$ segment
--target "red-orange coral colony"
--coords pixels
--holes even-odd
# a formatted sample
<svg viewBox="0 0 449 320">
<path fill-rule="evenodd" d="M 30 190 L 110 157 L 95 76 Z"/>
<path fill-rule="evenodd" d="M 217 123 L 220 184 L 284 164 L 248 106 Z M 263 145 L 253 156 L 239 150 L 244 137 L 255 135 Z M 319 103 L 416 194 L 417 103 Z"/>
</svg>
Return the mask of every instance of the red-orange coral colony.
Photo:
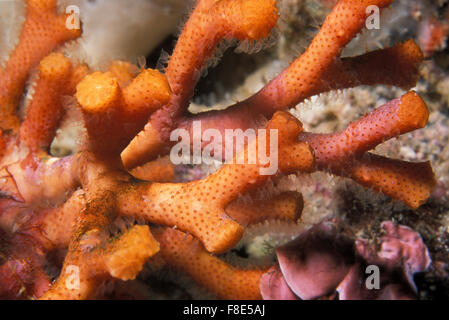
<svg viewBox="0 0 449 320">
<path fill-rule="evenodd" d="M 186 183 L 174 183 L 174 167 L 167 159 L 170 132 L 177 127 L 191 130 L 193 120 L 201 120 L 203 129 L 214 128 L 219 130 L 261 128 L 260 116 L 269 118 L 266 127 L 279 132 L 279 169 L 276 175 L 321 170 L 351 178 L 357 182 L 416 208 L 426 201 L 436 181 L 429 162 L 413 163 L 385 158 L 368 152 L 387 139 L 424 127 L 428 118 L 427 106 L 414 91 L 377 109 L 337 134 L 319 134 L 302 132 L 302 123 L 284 110 L 318 93 L 365 84 L 387 84 L 407 89 L 415 85 L 418 78 L 417 68 L 423 58 L 420 48 L 412 41 L 352 58 L 339 58 L 342 49 L 364 26 L 367 6 L 387 7 L 394 0 L 339 0 L 306 51 L 278 76 L 252 97 L 226 109 L 192 116 L 187 113 L 187 108 L 200 74 L 222 40 L 258 41 L 270 35 L 279 17 L 275 0 L 199 0 L 183 30 L 164 74 L 147 68 L 137 75 L 132 65 L 125 62 L 113 62 L 107 72 L 92 72 L 87 66 L 75 64 L 57 50 L 66 42 L 81 36 L 81 30 L 68 30 L 65 26 L 66 15 L 56 14 L 56 0 L 27 0 L 26 19 L 19 42 L 0 74 L 0 298 L 84 299 L 97 297 L 98 287 L 106 281 L 124 281 L 136 278 L 146 262 L 179 269 L 222 299 L 259 299 L 259 279 L 266 270 L 237 268 L 213 255 L 231 250 L 240 239 L 247 225 L 269 219 L 297 220 L 304 201 L 297 192 L 282 193 L 263 200 L 241 201 L 240 194 L 251 195 L 271 177 L 260 173 L 263 163 L 245 164 L 228 163 L 204 179 Z M 77 154 L 58 159 L 49 155 L 49 148 L 64 112 L 63 96 L 73 96 L 82 112 L 87 133 L 82 150 Z M 39 71 L 34 94 L 22 121 L 16 112 L 28 78 L 35 68 Z M 111 236 L 111 227 L 128 217 L 134 218 L 142 224 L 123 229 Z M 62 266 L 58 278 L 52 281 L 47 269 L 50 257 Z M 78 267 L 80 286 L 69 286 L 73 267 Z M 266 147 L 255 140 L 256 148 Z M 160 225 L 149 229 L 148 223 Z"/>
</svg>

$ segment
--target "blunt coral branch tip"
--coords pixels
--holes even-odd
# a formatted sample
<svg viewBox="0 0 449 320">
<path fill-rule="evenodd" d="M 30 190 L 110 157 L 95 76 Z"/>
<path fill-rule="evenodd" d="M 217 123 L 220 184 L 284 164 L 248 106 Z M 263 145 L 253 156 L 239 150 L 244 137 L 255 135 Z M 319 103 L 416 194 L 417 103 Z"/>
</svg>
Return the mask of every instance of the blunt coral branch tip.
<svg viewBox="0 0 449 320">
<path fill-rule="evenodd" d="M 382 192 L 404 203 L 413 208 L 419 207 L 430 195 L 435 185 L 435 178 L 430 163 L 412 163 L 384 158 L 365 153 L 374 148 L 379 144 L 389 139 L 425 126 L 428 120 L 429 112 L 425 102 L 414 92 L 410 92 L 397 99 L 393 100 L 370 113 L 363 118 L 350 124 L 346 129 L 338 133 L 330 134 L 319 134 L 301 133 L 300 139 L 309 143 L 313 149 L 316 158 L 317 168 L 321 170 L 327 170 L 338 175 L 348 176 L 361 184 Z"/>
<path fill-rule="evenodd" d="M 95 72 L 86 77 L 78 84 L 77 88 L 76 97 L 83 110 L 88 114 L 97 114 L 104 115 L 108 109 L 117 106 L 120 96 L 120 91 L 117 79 L 115 79 L 112 75 L 99 72 Z"/>
<path fill-rule="evenodd" d="M 250 300 L 261 299 L 259 287 L 260 278 L 267 271 L 262 269 L 242 269 L 231 265 L 208 253 L 196 239 L 191 236 L 176 230 L 168 228 L 162 228 L 155 231 L 155 236 L 161 246 L 160 254 L 165 262 L 167 266 L 181 271 L 187 274 L 195 280 L 201 286 L 208 289 L 221 299 L 244 300 Z"/>
<path fill-rule="evenodd" d="M 407 90 L 415 86 L 419 77 L 418 66 L 423 61 L 424 57 L 421 50 L 414 40 L 409 40 L 403 43 L 398 44 L 390 48 L 373 51 L 359 56 L 337 59 L 324 73 L 320 83 L 317 83 L 315 87 L 311 89 L 311 94 L 316 94 L 332 90 L 349 88 L 361 85 L 374 85 L 379 84 L 392 85 Z"/>
<path fill-rule="evenodd" d="M 109 278 L 119 279 L 124 281 L 134 279 L 142 269 L 144 264 L 148 259 L 159 251 L 159 244 L 151 234 L 148 226 L 134 226 L 128 230 L 117 239 L 105 245 L 105 248 L 96 248 L 84 254 L 80 255 L 80 249 L 69 251 L 66 263 L 63 267 L 61 274 L 56 283 L 41 298 L 42 300 L 81 299 L 87 299 L 98 290 L 98 287 L 101 282 Z M 71 278 L 73 265 L 77 267 L 79 278 L 79 284 L 71 283 Z M 73 284 L 72 288 L 69 284 Z"/>
<path fill-rule="evenodd" d="M 70 95 L 70 83 L 69 81 L 72 70 L 72 66 L 69 59 L 58 53 L 52 53 L 41 61 L 39 67 L 39 79 L 36 84 L 33 99 L 27 110 L 25 119 L 20 128 L 20 139 L 28 145 L 30 149 L 37 151 L 41 148 L 48 149 L 53 139 L 64 110 L 62 104 L 62 94 L 66 93 Z"/>
<path fill-rule="evenodd" d="M 170 160 L 169 156 L 165 156 L 167 157 L 162 157 L 150 162 L 149 162 L 142 166 L 134 169 L 130 172 L 133 176 L 139 179 L 148 181 L 153 182 L 174 182 L 176 178 L 175 166 Z"/>
<path fill-rule="evenodd" d="M 123 149 L 144 125 L 149 115 L 169 100 L 171 95 L 170 88 L 165 77 L 156 70 L 144 70 L 125 87 L 121 88 L 119 81 L 123 82 L 123 76 L 127 71 L 122 69 L 114 71 L 119 75 L 119 80 L 113 72 L 95 72 L 85 77 L 77 86 L 76 95 L 77 100 L 83 110 L 86 126 L 89 133 L 89 148 L 95 152 L 105 154 L 109 153 L 116 154 L 120 153 Z"/>
<path fill-rule="evenodd" d="M 399 107 L 398 114 L 400 121 L 399 127 L 400 129 L 400 134 L 412 131 L 418 129 L 423 128 L 427 124 L 429 117 L 429 111 L 425 103 L 419 96 L 416 92 L 409 92 L 401 98 L 401 102 Z"/>
<path fill-rule="evenodd" d="M 60 79 L 68 74 L 71 68 L 71 64 L 69 59 L 65 57 L 60 53 L 52 53 L 43 59 L 42 59 L 39 65 L 39 77 L 47 79 L 51 79 L 55 78 Z"/>
<path fill-rule="evenodd" d="M 119 239 L 110 250 L 111 252 L 106 255 L 106 260 L 105 262 L 107 270 L 112 277 L 125 281 L 135 279 L 138 274 L 142 270 L 143 266 L 149 258 L 159 252 L 160 247 L 158 242 L 154 238 L 151 233 L 148 226 L 137 226 L 133 227 L 123 235 Z"/>
<path fill-rule="evenodd" d="M 321 169 L 333 168 L 337 171 L 343 169 L 345 165 L 350 163 L 353 158 L 357 157 L 374 148 L 379 144 L 389 139 L 414 130 L 424 127 L 428 120 L 429 112 L 426 105 L 420 97 L 414 92 L 409 92 L 400 98 L 393 100 L 382 106 L 376 109 L 361 119 L 352 123 L 344 130 L 338 133 L 326 134 L 320 134 L 302 133 L 299 139 L 310 144 L 314 151 L 316 159 L 317 167 Z"/>
<path fill-rule="evenodd" d="M 124 88 L 138 75 L 139 71 L 138 67 L 131 63 L 124 61 L 115 60 L 110 63 L 110 64 L 108 68 L 108 71 L 113 74 L 113 75 L 117 80 L 120 86 L 120 87 Z"/>
<path fill-rule="evenodd" d="M 131 142 L 121 155 L 126 169 L 132 169 L 156 158 L 158 154 L 165 149 L 170 132 L 175 126 L 183 112 L 187 109 L 189 100 L 193 95 L 194 88 L 200 77 L 202 69 L 206 67 L 208 60 L 212 58 L 217 46 L 222 40 L 235 38 L 243 41 L 260 40 L 268 36 L 270 31 L 274 28 L 278 18 L 275 0 L 224 0 L 220 1 L 206 0 L 199 0 L 196 6 L 185 26 L 167 66 L 166 75 L 173 93 L 169 102 L 156 112 L 145 127 Z"/>
<path fill-rule="evenodd" d="M 414 209 L 419 207 L 428 199 L 436 184 L 435 177 L 430 162 L 424 162 L 416 163 L 390 159 L 367 153 L 361 159 L 356 161 L 351 166 L 348 175 L 353 179 L 363 185 L 371 188 L 376 191 L 381 192 L 393 198 L 401 201 L 410 207 Z"/>
<path fill-rule="evenodd" d="M 171 89 L 164 75 L 162 75 L 159 71 L 151 69 L 146 69 L 139 74 L 136 78 L 132 80 L 130 84 L 124 88 L 123 93 L 127 112 L 131 113 L 138 117 L 143 116 L 149 112 L 153 112 L 163 104 L 169 100 L 171 95 Z"/>
<path fill-rule="evenodd" d="M 320 82 L 323 74 L 338 58 L 345 45 L 361 30 L 364 25 L 366 17 L 366 8 L 370 5 L 375 5 L 382 9 L 394 1 L 356 1 L 348 0 L 346 1 L 339 1 L 327 17 L 320 30 L 304 53 L 299 57 L 286 69 L 259 92 L 248 100 L 248 104 L 254 107 L 258 105 L 262 110 L 267 108 L 277 110 L 281 110 L 288 107 L 292 107 L 304 99 L 317 93 L 317 86 L 321 86 Z"/>
</svg>

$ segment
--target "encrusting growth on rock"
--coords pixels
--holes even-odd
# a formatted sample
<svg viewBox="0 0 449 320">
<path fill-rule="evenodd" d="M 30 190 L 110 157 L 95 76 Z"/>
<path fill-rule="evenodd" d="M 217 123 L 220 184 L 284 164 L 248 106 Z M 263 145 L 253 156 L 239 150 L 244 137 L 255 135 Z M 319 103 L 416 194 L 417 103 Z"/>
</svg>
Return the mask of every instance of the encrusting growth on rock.
<svg viewBox="0 0 449 320">
<path fill-rule="evenodd" d="M 192 115 L 187 110 L 197 82 L 222 40 L 261 41 L 270 36 L 279 16 L 275 0 L 199 0 L 184 28 L 164 73 L 150 69 L 139 69 L 127 62 L 113 61 L 106 72 L 90 70 L 86 65 L 73 63 L 57 50 L 60 45 L 81 36 L 81 30 L 68 30 L 65 26 L 66 15 L 56 15 L 56 0 L 27 0 L 26 17 L 19 43 L 0 72 L 0 266 L 0 298 L 87 299 L 100 297 L 99 288 L 105 283 L 135 279 L 146 264 L 160 257 L 167 265 L 188 274 L 201 285 L 225 299 L 261 299 L 259 280 L 266 270 L 238 268 L 222 261 L 216 254 L 227 252 L 237 244 L 247 226 L 267 220 L 281 219 L 295 222 L 300 216 L 305 199 L 298 192 L 280 192 L 263 199 L 252 196 L 273 177 L 299 172 L 306 174 L 321 170 L 351 178 L 357 182 L 416 208 L 425 202 L 436 183 L 430 163 L 414 163 L 386 158 L 368 152 L 387 139 L 424 127 L 428 119 L 427 106 L 415 92 L 411 92 L 378 108 L 339 133 L 325 134 L 303 132 L 301 121 L 284 110 L 317 93 L 360 85 L 387 84 L 409 90 L 418 80 L 418 66 L 423 57 L 419 47 L 411 40 L 393 47 L 350 58 L 340 58 L 341 51 L 364 26 L 367 6 L 387 7 L 393 0 L 340 0 L 327 18 L 307 50 L 279 75 L 253 96 L 225 110 Z M 176 183 L 174 166 L 167 157 L 171 146 L 170 132 L 177 128 L 187 129 L 192 135 L 192 125 L 195 120 L 202 120 L 202 131 L 212 127 L 223 133 L 226 129 L 267 129 L 215 172 L 200 180 Z M 64 112 L 63 96 L 73 96 L 83 117 L 86 134 L 80 152 L 61 158 L 49 155 L 49 148 Z M 249 159 L 251 150 L 270 150 L 271 131 L 278 133 L 277 170 L 262 174 L 271 164 L 258 159 L 253 163 L 240 163 L 237 159 Z M 36 69 L 38 76 L 34 93 L 22 122 L 18 117 L 17 110 L 29 76 Z M 71 286 L 73 267 L 77 268 L 80 282 Z M 52 275 L 47 267 L 52 264 L 60 268 Z M 120 227 L 124 221 L 132 221 L 125 227 Z"/>
</svg>

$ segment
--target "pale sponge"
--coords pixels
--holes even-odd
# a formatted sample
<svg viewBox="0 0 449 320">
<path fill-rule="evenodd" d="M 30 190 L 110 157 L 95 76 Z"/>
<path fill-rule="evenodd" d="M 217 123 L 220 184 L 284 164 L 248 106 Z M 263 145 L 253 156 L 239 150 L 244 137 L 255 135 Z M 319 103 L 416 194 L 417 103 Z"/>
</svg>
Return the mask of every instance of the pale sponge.
<svg viewBox="0 0 449 320">
<path fill-rule="evenodd" d="M 182 0 L 97 0 L 93 2 L 85 0 L 59 0 L 60 8 L 64 9 L 69 5 L 75 5 L 79 7 L 84 31 L 82 38 L 75 48 L 71 47 L 70 53 L 82 59 L 92 68 L 106 68 L 111 60 L 123 60 L 137 63 L 139 57 L 146 56 L 168 36 L 177 32 L 180 18 L 186 11 L 190 1 Z"/>
</svg>

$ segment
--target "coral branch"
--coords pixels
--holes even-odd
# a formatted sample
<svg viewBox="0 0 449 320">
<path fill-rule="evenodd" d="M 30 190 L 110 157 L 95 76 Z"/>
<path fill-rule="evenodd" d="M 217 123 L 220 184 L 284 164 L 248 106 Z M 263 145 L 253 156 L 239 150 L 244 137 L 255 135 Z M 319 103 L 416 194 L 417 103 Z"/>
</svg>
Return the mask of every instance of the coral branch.
<svg viewBox="0 0 449 320">
<path fill-rule="evenodd" d="M 221 253 L 233 247 L 240 239 L 243 229 L 239 224 L 229 218 L 225 212 L 225 207 L 240 195 L 249 191 L 261 185 L 272 175 L 277 173 L 277 170 L 268 174 L 262 175 L 260 170 L 269 166 L 270 163 L 262 164 L 258 158 L 255 164 L 238 162 L 237 158 L 244 159 L 249 159 L 249 150 L 256 150 L 261 147 L 256 138 L 251 144 L 256 144 L 256 148 L 247 147 L 233 159 L 232 163 L 226 164 L 216 172 L 202 180 L 181 184 L 161 184 L 157 183 L 149 184 L 144 183 L 134 186 L 119 196 L 118 200 L 120 211 L 124 214 L 156 223 L 169 226 L 176 226 L 181 230 L 189 232 L 201 240 L 208 251 L 215 253 Z M 281 172 L 288 173 L 296 171 L 309 172 L 314 170 L 314 158 L 309 146 L 305 143 L 296 141 L 302 129 L 301 124 L 292 116 L 283 112 L 277 112 L 267 126 L 268 131 L 272 129 L 278 131 L 280 146 L 278 157 L 278 164 Z M 269 150 L 270 139 L 267 135 L 265 150 Z"/>
<path fill-rule="evenodd" d="M 133 176 L 139 179 L 148 181 L 153 182 L 175 182 L 175 166 L 170 160 L 169 156 L 165 156 L 157 159 L 153 161 L 149 162 L 142 166 L 134 169 L 130 172 Z"/>
<path fill-rule="evenodd" d="M 419 77 L 418 66 L 423 61 L 424 57 L 420 47 L 416 44 L 414 40 L 409 40 L 401 44 L 396 45 L 390 48 L 373 51 L 360 56 L 339 59 L 324 72 L 321 81 L 321 86 L 313 90 L 314 94 L 320 93 L 332 90 L 349 88 L 361 85 L 373 85 L 382 84 L 395 86 L 407 90 L 416 85 Z"/>
<path fill-rule="evenodd" d="M 285 192 L 271 198 L 261 200 L 255 199 L 257 200 L 238 199 L 230 203 L 225 210 L 228 215 L 245 227 L 249 224 L 253 224 L 267 220 L 289 220 L 296 221 L 300 217 L 303 207 L 303 199 L 301 194 L 296 192 Z"/>
<path fill-rule="evenodd" d="M 40 238 L 47 243 L 47 250 L 62 249 L 66 249 L 69 245 L 72 232 L 78 215 L 84 211 L 87 204 L 86 203 L 85 195 L 82 190 L 78 190 L 72 194 L 72 195 L 64 204 L 57 208 L 51 208 L 44 211 L 39 214 L 35 215 L 29 223 L 36 226 L 37 234 L 33 233 L 36 238 Z"/>
<path fill-rule="evenodd" d="M 20 128 L 20 140 L 26 143 L 31 150 L 35 152 L 41 149 L 48 150 L 53 139 L 59 123 L 64 111 L 62 103 L 64 95 L 73 95 L 78 81 L 87 74 L 87 67 L 83 65 L 73 69 L 69 59 L 58 53 L 52 53 L 40 62 L 39 71 L 39 79 L 36 84 L 35 91 L 32 102 L 28 108 L 25 119 Z"/>
<path fill-rule="evenodd" d="M 288 107 L 292 107 L 304 99 L 313 95 L 316 91 L 316 83 L 320 86 L 323 75 L 333 65 L 340 55 L 341 51 L 352 38 L 361 30 L 365 23 L 366 15 L 366 8 L 371 5 L 375 5 L 382 9 L 392 3 L 392 0 L 343 0 L 338 2 L 326 19 L 319 31 L 303 54 L 295 60 L 292 64 L 254 96 L 248 99 L 247 104 L 261 110 L 267 109 L 281 110 Z"/>
<path fill-rule="evenodd" d="M 15 113 L 17 107 L 27 79 L 31 69 L 37 65 L 42 58 L 67 41 L 75 39 L 81 35 L 81 30 L 77 29 L 69 30 L 66 26 L 67 15 L 56 15 L 56 0 L 26 0 L 27 8 L 26 19 L 20 36 L 19 43 L 15 49 L 11 54 L 5 68 L 0 71 L 0 129 L 6 130 L 11 129 L 18 130 L 19 121 Z"/>
<path fill-rule="evenodd" d="M 315 152 L 317 167 L 321 170 L 325 170 L 331 168 L 335 171 L 341 170 L 354 158 L 359 157 L 364 153 L 372 149 L 381 143 L 389 139 L 414 130 L 424 127 L 428 120 L 429 112 L 423 100 L 414 92 L 410 92 L 398 99 L 393 100 L 382 106 L 376 109 L 364 117 L 352 123 L 344 130 L 338 133 L 326 134 L 301 133 L 300 140 L 309 143 Z"/>
<path fill-rule="evenodd" d="M 109 241 L 108 227 L 117 218 L 117 206 L 114 194 L 120 193 L 128 179 L 127 175 L 117 170 L 115 164 L 102 161 L 93 154 L 85 153 L 81 159 L 80 179 L 85 193 L 86 205 L 77 217 L 70 241 L 69 248 L 60 277 L 52 287 L 42 298 L 47 299 L 85 299 L 94 294 L 101 282 L 111 277 L 125 280 L 134 279 L 141 270 L 147 259 L 159 250 L 159 246 L 150 233 L 148 226 L 136 226 L 124 232 L 117 240 Z M 79 285 L 67 291 L 67 283 L 72 279 L 73 265 L 78 273 Z"/>
<path fill-rule="evenodd" d="M 114 278 L 126 281 L 135 278 L 142 268 L 144 263 L 153 255 L 159 251 L 159 246 L 151 234 L 148 226 L 135 226 L 126 232 L 117 239 L 111 242 L 100 245 L 96 248 L 87 249 L 85 248 L 72 245 L 65 260 L 60 276 L 55 284 L 40 298 L 43 300 L 56 300 L 67 299 L 74 300 L 87 299 L 97 292 L 100 284 L 107 279 Z M 74 274 L 78 278 L 79 284 L 73 280 Z M 90 236 L 98 236 L 92 232 Z"/>
<path fill-rule="evenodd" d="M 415 84 L 418 76 L 417 69 L 418 64 L 423 60 L 423 55 L 420 49 L 412 40 L 388 49 L 375 51 L 358 57 L 340 59 L 339 55 L 344 47 L 363 27 L 366 16 L 366 8 L 370 5 L 376 5 L 381 8 L 388 6 L 392 1 L 382 0 L 358 1 L 339 1 L 304 54 L 299 57 L 285 70 L 260 91 L 248 99 L 231 107 L 223 112 L 215 112 L 190 119 L 180 119 L 181 127 L 190 127 L 191 121 L 201 120 L 205 127 L 213 127 L 216 122 L 225 119 L 235 127 L 253 127 L 255 123 L 253 119 L 257 119 L 261 113 L 268 118 L 276 111 L 291 107 L 311 96 L 322 92 L 364 84 L 384 84 L 393 85 L 408 89 Z M 179 108 L 163 108 L 154 115 L 144 129 L 121 154 L 125 167 L 132 168 L 152 159 L 158 154 L 163 154 L 167 149 L 168 133 L 173 123 L 173 116 Z M 169 82 L 173 87 L 180 83 L 169 76 Z M 177 98 L 176 89 L 172 100 Z M 191 81 L 192 86 L 197 82 Z M 179 107 L 184 101 L 180 104 L 174 104 Z"/>
<path fill-rule="evenodd" d="M 113 74 L 113 75 L 117 80 L 121 88 L 123 88 L 127 87 L 138 74 L 139 73 L 139 69 L 134 65 L 128 62 L 124 61 L 119 61 L 114 60 L 110 64 L 108 68 L 108 71 Z"/>
<path fill-rule="evenodd" d="M 167 77 L 173 91 L 173 97 L 171 101 L 175 109 L 184 108 L 193 93 L 193 89 L 199 79 L 201 70 L 205 65 L 208 59 L 212 58 L 213 53 L 221 40 L 235 38 L 241 40 L 259 40 L 266 36 L 274 26 L 277 20 L 277 12 L 274 0 L 239 0 L 235 1 L 227 0 L 218 1 L 210 0 L 199 0 L 178 40 L 176 47 L 171 57 L 166 71 Z"/>
<path fill-rule="evenodd" d="M 404 133 L 424 127 L 427 122 L 429 113 L 425 104 L 416 93 L 411 92 L 398 99 L 394 100 L 375 110 L 363 118 L 350 124 L 346 129 L 341 132 L 333 134 L 318 134 L 304 133 L 300 134 L 300 140 L 308 142 L 314 150 L 318 170 L 328 170 L 334 174 L 348 176 L 365 186 L 384 193 L 403 202 L 413 208 L 419 207 L 429 196 L 435 185 L 435 178 L 429 162 L 419 163 L 413 163 L 389 159 L 365 153 L 386 140 Z"/>
<path fill-rule="evenodd" d="M 296 279 L 287 269 L 297 271 L 296 255 L 296 245 L 278 251 L 280 268 L 273 278 L 279 286 L 273 292 L 268 274 L 261 279 L 266 270 L 238 268 L 213 256 L 232 249 L 239 242 L 246 227 L 259 223 L 275 238 L 297 234 L 303 226 L 288 227 L 286 231 L 265 221 L 296 221 L 302 213 L 303 201 L 301 193 L 269 189 L 271 178 L 296 172 L 311 173 L 318 169 L 346 177 L 416 208 L 425 202 L 435 185 L 435 178 L 429 162 L 415 163 L 385 158 L 367 152 L 386 140 L 425 126 L 430 114 L 423 100 L 413 91 L 389 102 L 337 133 L 321 134 L 303 132 L 301 121 L 282 110 L 320 92 L 366 84 L 385 84 L 408 88 L 416 83 L 422 52 L 413 41 L 350 58 L 340 58 L 341 50 L 363 28 L 369 4 L 385 9 L 393 0 L 340 0 L 306 51 L 278 76 L 253 96 L 225 110 L 190 115 L 187 108 L 202 71 L 214 62 L 216 49 L 233 39 L 254 42 L 269 36 L 278 19 L 276 0 L 199 0 L 179 39 L 164 75 L 155 70 L 140 68 L 123 61 L 113 61 L 106 72 L 91 72 L 86 65 L 74 65 L 56 49 L 65 42 L 80 36 L 81 30 L 68 30 L 65 16 L 56 14 L 56 0 L 27 0 L 26 20 L 18 44 L 0 75 L 0 298 L 83 299 L 105 297 L 100 290 L 104 284 L 135 279 L 147 261 L 153 270 L 165 265 L 188 274 L 202 286 L 224 299 L 259 299 L 262 295 L 295 298 L 289 287 L 302 297 L 317 297 L 334 290 L 343 276 L 350 273 L 349 286 L 340 292 L 343 296 L 358 280 L 355 273 L 362 264 L 345 263 L 345 258 L 355 257 L 352 242 L 339 243 L 337 235 L 314 242 L 303 237 L 308 262 L 299 267 L 305 279 Z M 200 139 L 201 146 L 185 156 L 226 159 L 226 164 L 203 179 L 182 183 L 168 155 L 171 145 L 170 136 L 173 129 L 185 129 L 191 137 L 197 136 L 194 121 L 201 121 L 201 133 L 212 128 L 227 139 L 227 129 L 244 129 L 232 133 L 233 148 L 212 139 L 219 147 L 210 148 L 206 137 Z M 65 96 L 76 98 L 87 131 L 79 153 L 60 158 L 50 156 L 48 152 L 64 112 Z M 38 79 L 24 119 L 20 124 L 17 110 L 31 74 L 38 65 Z M 324 258 L 338 273 L 322 276 L 317 292 L 309 275 L 318 270 Z M 385 231 L 397 230 L 397 241 L 416 236 L 412 230 L 389 228 Z M 428 266 L 429 257 L 422 253 L 416 272 Z M 260 129 L 254 139 L 248 138 L 245 129 Z M 390 288 L 382 294 L 397 296 L 398 292 Z M 154 225 L 155 239 L 147 224 Z M 418 242 L 421 254 L 426 247 Z M 413 272 L 406 274 L 410 283 Z M 345 256 L 346 248 L 354 254 Z M 240 133 L 249 139 L 241 141 Z"/>
<path fill-rule="evenodd" d="M 119 87 L 119 82 L 112 73 L 104 73 L 96 72 L 86 77 L 77 87 L 76 97 L 83 110 L 89 137 L 89 149 L 99 154 L 119 154 L 123 149 L 142 127 L 151 113 L 169 100 L 170 96 L 170 89 L 164 76 L 155 70 L 147 69 L 134 78 L 130 84 L 123 89 Z"/>
<path fill-rule="evenodd" d="M 404 43 L 394 46 L 388 49 L 377 50 L 360 56 L 348 58 L 337 58 L 323 71 L 319 80 L 312 83 L 308 91 L 296 98 L 298 103 L 309 97 L 318 94 L 339 89 L 344 89 L 362 85 L 374 85 L 378 84 L 393 85 L 407 90 L 416 84 L 418 77 L 418 65 L 423 61 L 423 55 L 420 49 L 412 39 Z M 274 112 L 293 106 L 271 101 L 269 97 L 264 96 L 263 90 L 246 100 L 236 104 L 223 111 L 214 111 L 188 117 L 181 121 L 179 127 L 190 129 L 193 121 L 201 121 L 204 130 L 211 127 L 220 129 L 224 131 L 224 128 L 239 128 L 244 129 L 257 127 L 260 116 L 271 117 Z"/>
<path fill-rule="evenodd" d="M 122 154 L 122 158 L 126 168 L 133 168 L 155 158 L 164 147 L 165 142 L 169 137 L 170 131 L 174 128 L 182 113 L 187 109 L 189 99 L 193 96 L 193 90 L 200 77 L 201 71 L 212 56 L 218 44 L 224 39 L 259 40 L 267 36 L 277 21 L 276 1 L 272 0 L 239 0 L 235 1 L 227 0 L 218 1 L 210 0 L 199 0 L 178 40 L 177 44 L 168 64 L 166 74 L 173 92 L 171 99 L 163 108 L 155 113 L 145 127 Z"/>
<path fill-rule="evenodd" d="M 161 247 L 160 254 L 168 266 L 181 271 L 187 274 L 195 280 L 198 284 L 214 293 L 221 299 L 246 300 L 261 299 L 259 284 L 262 275 L 267 270 L 257 269 L 240 269 L 224 262 L 208 253 L 202 246 L 200 242 L 193 237 L 176 230 L 168 228 L 162 228 L 154 231 L 154 235 L 159 242 Z"/>
<path fill-rule="evenodd" d="M 304 132 L 299 133 L 299 140 L 306 142 L 312 147 L 316 160 L 317 170 L 329 171 L 333 174 L 347 176 L 364 185 L 386 194 L 405 203 L 414 209 L 423 203 L 429 196 L 435 184 L 435 179 L 429 163 L 414 164 L 408 162 L 377 158 L 374 162 L 367 161 L 371 156 L 362 157 L 366 152 L 373 149 L 379 144 L 389 139 L 424 127 L 428 120 L 429 112 L 425 103 L 415 92 L 410 92 L 397 99 L 393 100 L 378 108 L 359 120 L 352 123 L 343 131 L 329 134 L 319 134 Z M 239 128 L 244 129 L 258 127 L 254 120 L 246 116 L 238 121 L 234 121 L 232 110 L 222 112 L 208 113 L 201 117 L 203 131 L 212 126 L 222 132 L 230 128 Z M 405 192 L 401 185 L 394 187 L 399 180 L 411 187 L 421 191 L 416 195 Z M 396 179 L 379 180 L 377 177 L 389 177 L 391 168 L 396 167 L 400 168 L 404 164 L 404 169 L 395 171 Z M 371 175 L 361 176 L 362 168 L 366 170 L 372 166 Z M 191 131 L 192 121 L 188 120 L 183 125 Z M 422 170 L 419 176 L 411 173 L 413 168 Z M 287 152 L 282 158 L 289 157 L 291 153 Z M 375 171 L 378 175 L 375 179 Z M 221 157 L 221 154 L 214 156 Z M 230 118 L 226 117 L 231 114 Z"/>
<path fill-rule="evenodd" d="M 343 174 L 348 176 L 357 182 L 378 192 L 381 192 L 393 198 L 401 201 L 410 207 L 414 209 L 419 207 L 428 199 L 436 184 L 435 177 L 431 165 L 429 161 L 416 163 L 391 159 L 367 153 L 361 158 L 353 162 L 349 167 L 348 172 Z"/>
</svg>

